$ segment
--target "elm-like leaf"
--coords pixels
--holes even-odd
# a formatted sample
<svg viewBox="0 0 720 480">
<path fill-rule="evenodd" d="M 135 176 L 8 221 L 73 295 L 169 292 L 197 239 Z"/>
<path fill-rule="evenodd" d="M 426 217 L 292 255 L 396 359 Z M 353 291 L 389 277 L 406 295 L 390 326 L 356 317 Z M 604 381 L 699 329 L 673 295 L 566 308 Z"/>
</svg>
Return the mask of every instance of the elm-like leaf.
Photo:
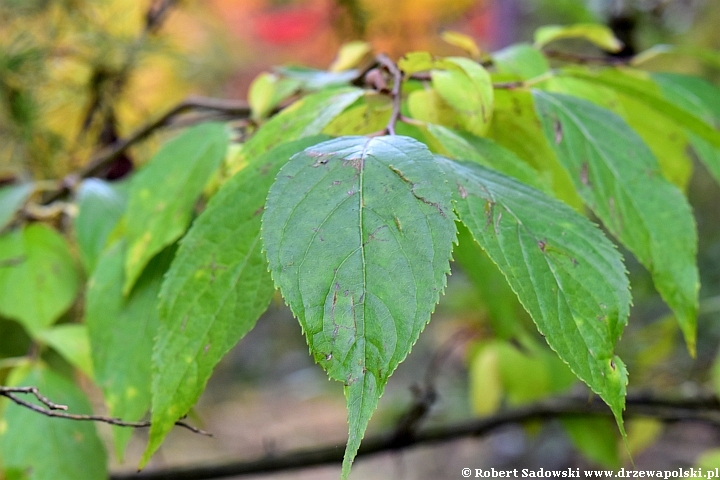
<svg viewBox="0 0 720 480">
<path fill-rule="evenodd" d="M 456 162 L 437 156 L 438 161 L 451 183 L 456 210 L 461 221 L 500 269 L 551 348 L 569 365 L 570 369 L 610 406 L 621 430 L 627 379 L 625 366 L 613 351 L 628 318 L 630 299 L 629 286 L 621 256 L 615 247 L 596 226 L 565 204 L 515 180 L 474 163 Z"/>
<path fill-rule="evenodd" d="M 223 185 L 184 237 L 160 293 L 160 324 L 152 360 L 153 377 L 152 390 L 152 424 L 149 443 L 142 461 L 143 466 L 176 422 L 190 410 L 202 393 L 213 370 L 222 357 L 251 329 L 270 303 L 274 290 L 260 240 L 261 215 L 269 189 L 278 171 L 295 153 L 329 138 L 325 136 L 315 136 L 278 146 L 258 158 Z"/>
<path fill-rule="evenodd" d="M 219 123 L 207 123 L 193 127 L 163 146 L 145 167 L 140 170 L 131 180 L 126 216 L 128 247 L 125 263 L 125 280 L 123 291 L 127 295 L 148 261 L 165 247 L 173 243 L 184 233 L 190 222 L 195 204 L 205 185 L 223 160 L 227 148 L 228 138 L 224 125 Z"/>
<path fill-rule="evenodd" d="M 333 379 L 343 382 L 348 407 L 349 437 L 341 475 L 346 478 L 369 421 L 389 377 L 408 353 L 427 323 L 445 285 L 451 251 L 456 232 L 449 191 L 443 174 L 424 145 L 408 137 L 343 137 L 311 147 L 294 157 L 279 172 L 277 182 L 271 187 L 263 220 L 263 239 L 273 279 L 301 324 L 312 354 Z"/>
<path fill-rule="evenodd" d="M 656 288 L 675 314 L 690 352 L 694 356 L 697 320 L 699 277 L 696 265 L 697 233 L 689 204 L 681 192 L 663 177 L 655 157 L 639 136 L 617 115 L 592 103 L 566 95 L 535 91 L 534 96 L 538 113 L 542 120 L 546 137 L 570 175 L 580 196 L 604 224 L 638 259 L 651 272 Z"/>
<path fill-rule="evenodd" d="M 110 415 L 129 421 L 139 421 L 147 412 L 151 403 L 151 362 L 153 346 L 159 322 L 157 313 L 158 295 L 163 276 L 169 265 L 174 252 L 172 247 L 165 250 L 150 261 L 128 296 L 123 296 L 125 247 L 125 240 L 120 240 L 109 247 L 100 257 L 88 284 L 85 317 L 89 335 L 96 383 L 103 392 Z M 131 428 L 114 427 L 113 432 L 116 456 L 121 460 L 126 445 L 132 434 Z"/>
</svg>

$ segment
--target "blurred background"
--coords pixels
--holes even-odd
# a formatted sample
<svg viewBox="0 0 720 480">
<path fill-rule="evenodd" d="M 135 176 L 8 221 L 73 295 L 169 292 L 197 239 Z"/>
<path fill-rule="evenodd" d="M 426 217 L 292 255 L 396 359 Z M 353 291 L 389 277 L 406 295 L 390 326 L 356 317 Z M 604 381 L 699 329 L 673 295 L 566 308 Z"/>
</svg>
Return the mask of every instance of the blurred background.
<svg viewBox="0 0 720 480">
<path fill-rule="evenodd" d="M 93 152 L 127 135 L 192 94 L 244 100 L 253 78 L 277 65 L 299 64 L 326 69 L 343 43 L 360 38 L 395 59 L 408 51 L 423 50 L 439 55 L 461 55 L 463 51 L 443 41 L 439 35 L 448 29 L 470 36 L 487 52 L 528 40 L 539 25 L 596 22 L 608 24 L 625 43 L 627 56 L 659 43 L 720 49 L 720 1 L 716 0 L 14 0 L 0 0 L 0 185 L 21 179 L 60 179 L 87 162 Z M 210 439 L 175 430 L 150 465 L 158 467 L 247 459 L 297 448 L 336 444 L 343 449 L 347 433 L 343 389 L 313 363 L 297 323 L 279 298 L 254 329 L 221 363 L 195 413 L 197 421 L 216 436 Z M 523 382 L 538 375 L 552 375 L 564 390 L 581 389 L 552 368 L 537 370 L 537 361 L 549 352 L 512 296 L 490 276 L 482 277 L 456 267 L 437 312 L 412 353 L 393 376 L 368 433 L 390 431 L 414 400 L 414 392 L 430 378 L 439 395 L 426 422 L 440 424 L 490 413 L 501 406 L 536 399 L 509 380 L 488 365 L 510 364 Z M 657 392 L 712 392 L 720 325 L 720 191 L 699 163 L 688 191 L 700 232 L 701 311 L 697 360 L 689 359 L 669 311 L 654 290 L 648 273 L 625 252 L 633 288 L 634 310 L 618 352 L 628 363 L 632 389 Z M 544 425 L 510 426 L 489 436 L 357 460 L 353 479 L 431 479 L 460 478 L 460 468 L 538 468 L 587 467 L 618 459 L 617 438 L 607 423 L 581 425 L 580 430 L 553 421 Z M 720 445 L 720 432 L 698 424 L 681 424 L 664 427 L 650 420 L 631 422 L 637 468 L 670 468 L 694 466 L 705 449 Z M 129 150 L 103 177 L 118 179 L 147 160 L 164 137 L 158 134 Z M 649 64 L 652 68 L 699 74 L 713 81 L 720 79 L 718 70 L 690 59 L 672 57 Z M 340 468 L 334 466 L 252 478 L 295 479 L 336 479 Z M 520 318 L 528 327 L 511 342 L 492 343 L 505 315 Z M 133 471 L 144 446 L 144 435 L 138 432 L 122 465 L 113 460 L 115 471 Z M 583 429 L 615 446 L 615 453 L 581 452 Z M 523 351 L 537 349 L 530 361 Z"/>
</svg>

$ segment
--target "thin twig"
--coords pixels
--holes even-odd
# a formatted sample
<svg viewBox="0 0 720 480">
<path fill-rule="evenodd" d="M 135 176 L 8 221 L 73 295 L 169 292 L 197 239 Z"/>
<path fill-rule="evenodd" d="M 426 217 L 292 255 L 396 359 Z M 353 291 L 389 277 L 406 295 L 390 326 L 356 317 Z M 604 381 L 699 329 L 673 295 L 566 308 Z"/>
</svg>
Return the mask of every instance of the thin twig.
<svg viewBox="0 0 720 480">
<path fill-rule="evenodd" d="M 385 54 L 381 54 L 377 56 L 377 61 L 393 76 L 393 86 L 391 92 L 390 92 L 392 100 L 392 112 L 385 131 L 390 135 L 395 135 L 395 128 L 400 116 L 401 108 L 401 96 L 402 74 L 397 65 Z"/>
<path fill-rule="evenodd" d="M 142 428 L 146 428 L 151 426 L 151 421 L 133 422 L 128 422 L 118 418 L 95 415 L 75 414 L 65 413 L 69 408 L 65 405 L 57 404 L 41 394 L 37 387 L 14 387 L 0 386 L 0 396 L 4 396 L 19 405 L 40 414 L 50 417 L 61 418 L 78 421 L 94 421 L 123 427 Z M 212 436 L 212 434 L 181 421 L 178 421 L 174 424 L 196 433 L 207 436 Z M 19 398 L 16 394 L 27 394 L 35 396 L 46 408 Z"/>
<path fill-rule="evenodd" d="M 589 401 L 585 398 L 568 397 L 554 399 L 504 411 L 494 415 L 449 425 L 428 428 L 398 442 L 394 432 L 365 438 L 357 454 L 358 458 L 380 453 L 395 452 L 418 445 L 435 444 L 457 440 L 462 438 L 484 436 L 506 425 L 540 420 L 545 421 L 558 418 L 598 416 L 613 418 L 612 413 L 606 405 L 597 399 Z M 111 480 L 205 480 L 300 469 L 330 464 L 340 464 L 343 458 L 344 450 L 342 445 L 326 445 L 315 448 L 274 454 L 260 458 L 206 466 L 180 467 L 144 471 L 140 473 L 118 473 L 111 475 Z M 696 421 L 706 423 L 720 429 L 720 405 L 714 397 L 677 400 L 648 396 L 628 397 L 625 417 L 650 417 L 666 422 Z"/>
<path fill-rule="evenodd" d="M 226 100 L 204 97 L 189 97 L 169 110 L 162 116 L 138 129 L 127 137 L 119 140 L 109 145 L 94 155 L 87 164 L 78 171 L 65 177 L 58 188 L 47 196 L 44 203 L 49 203 L 55 201 L 68 191 L 78 180 L 95 176 L 133 145 L 143 140 L 155 131 L 169 124 L 172 120 L 186 112 L 194 110 L 204 110 L 218 112 L 235 117 L 246 118 L 250 116 L 250 109 L 246 101 Z"/>
</svg>

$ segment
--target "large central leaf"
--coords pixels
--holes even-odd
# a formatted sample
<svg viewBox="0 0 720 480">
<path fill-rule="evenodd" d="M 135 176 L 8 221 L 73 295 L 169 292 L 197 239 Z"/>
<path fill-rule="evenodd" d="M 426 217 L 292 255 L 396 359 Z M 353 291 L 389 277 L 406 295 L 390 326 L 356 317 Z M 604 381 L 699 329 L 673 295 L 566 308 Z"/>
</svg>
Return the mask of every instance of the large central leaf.
<svg viewBox="0 0 720 480">
<path fill-rule="evenodd" d="M 407 137 L 344 137 L 314 146 L 295 156 L 281 170 L 269 194 L 263 221 L 263 236 L 273 278 L 301 323 L 313 355 L 331 377 L 344 383 L 348 407 L 349 439 L 343 466 L 343 477 L 347 476 L 372 412 L 376 407 L 388 378 L 408 353 L 428 321 L 446 281 L 452 245 L 456 235 L 450 193 L 442 172 L 425 146 Z"/>
</svg>

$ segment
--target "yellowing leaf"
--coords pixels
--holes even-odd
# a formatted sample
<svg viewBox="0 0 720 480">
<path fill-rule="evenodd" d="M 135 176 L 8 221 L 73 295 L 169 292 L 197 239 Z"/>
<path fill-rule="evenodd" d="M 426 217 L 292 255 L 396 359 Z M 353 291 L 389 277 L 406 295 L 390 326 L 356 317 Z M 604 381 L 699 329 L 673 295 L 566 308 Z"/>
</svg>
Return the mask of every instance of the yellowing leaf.
<svg viewBox="0 0 720 480">
<path fill-rule="evenodd" d="M 335 60 L 328 69 L 333 72 L 338 72 L 354 68 L 359 65 L 362 60 L 371 52 L 372 48 L 368 42 L 360 41 L 354 41 L 342 45 Z"/>
<path fill-rule="evenodd" d="M 473 38 L 467 35 L 454 31 L 446 31 L 441 34 L 441 38 L 446 42 L 452 45 L 462 49 L 470 55 L 473 59 L 478 60 L 481 56 L 481 52 L 477 44 Z"/>
</svg>

